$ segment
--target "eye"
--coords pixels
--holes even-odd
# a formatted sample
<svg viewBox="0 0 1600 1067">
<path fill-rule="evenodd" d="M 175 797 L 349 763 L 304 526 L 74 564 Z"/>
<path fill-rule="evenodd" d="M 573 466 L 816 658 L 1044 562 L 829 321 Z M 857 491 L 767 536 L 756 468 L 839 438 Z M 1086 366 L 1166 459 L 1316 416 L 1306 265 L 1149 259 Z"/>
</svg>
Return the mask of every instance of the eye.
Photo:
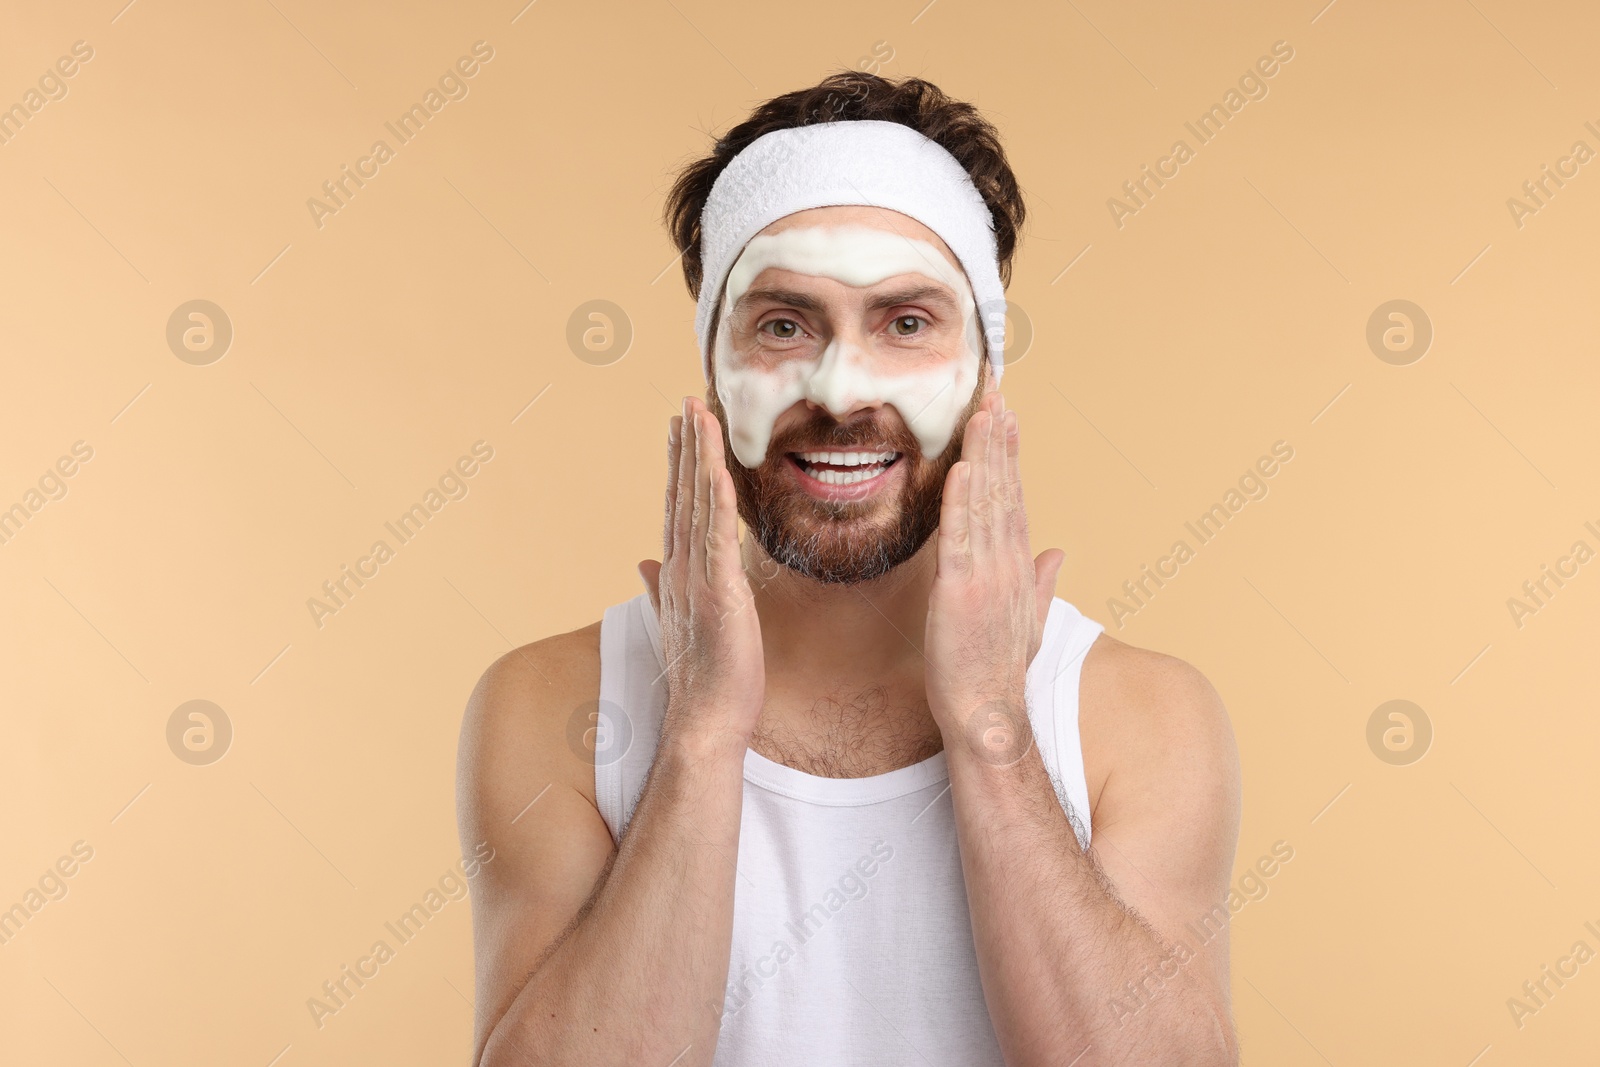
<svg viewBox="0 0 1600 1067">
<path fill-rule="evenodd" d="M 792 320 L 779 318 L 767 321 L 761 325 L 760 329 L 771 327 L 775 328 L 772 336 L 778 339 L 792 339 L 798 336 L 800 329 L 799 324 Z M 791 329 L 795 332 L 784 332 L 786 328 Z"/>
<path fill-rule="evenodd" d="M 920 316 L 912 315 L 899 316 L 892 322 L 891 327 L 896 336 L 912 336 L 916 332 L 922 332 L 914 329 L 906 332 L 902 332 L 898 329 L 901 325 L 909 323 L 913 324 L 921 322 L 926 323 L 927 321 Z"/>
</svg>

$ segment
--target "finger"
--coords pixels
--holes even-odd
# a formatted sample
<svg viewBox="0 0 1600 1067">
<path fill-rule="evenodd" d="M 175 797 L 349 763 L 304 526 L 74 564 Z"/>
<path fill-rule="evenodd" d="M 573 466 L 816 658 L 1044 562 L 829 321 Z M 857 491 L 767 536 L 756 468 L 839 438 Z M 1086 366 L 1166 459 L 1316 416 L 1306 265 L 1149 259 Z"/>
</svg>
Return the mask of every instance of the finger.
<svg viewBox="0 0 1600 1067">
<path fill-rule="evenodd" d="M 675 546 L 674 556 L 688 559 L 694 488 L 694 462 L 696 442 L 695 428 L 687 398 L 681 422 L 681 432 L 676 484 L 676 497 L 674 514 Z"/>
<path fill-rule="evenodd" d="M 708 580 L 713 576 L 715 560 L 725 559 L 727 554 L 717 542 L 722 535 L 724 521 L 736 517 L 729 514 L 727 503 L 719 491 L 722 473 L 726 468 L 720 422 L 708 407 L 701 416 L 701 454 L 707 505 L 706 540 Z M 737 543 L 736 526 L 732 540 Z"/>
<path fill-rule="evenodd" d="M 708 551 L 708 578 L 720 582 L 733 580 L 737 576 L 732 568 L 738 565 L 739 553 L 735 491 L 731 473 L 721 466 L 713 472 L 712 495 L 712 518 Z"/>
<path fill-rule="evenodd" d="M 710 526 L 710 549 L 708 561 L 712 575 L 739 559 L 737 501 L 732 476 L 726 465 L 723 437 L 714 415 L 708 412 L 707 417 L 716 427 L 716 432 L 708 434 L 707 442 L 710 464 L 710 478 L 712 509 L 712 520 Z"/>
<path fill-rule="evenodd" d="M 937 541 L 937 574 L 946 577 L 963 577 L 972 569 L 968 500 L 971 462 L 964 460 L 953 464 L 945 479 Z"/>
<path fill-rule="evenodd" d="M 1026 513 L 1023 506 L 1019 459 L 1020 445 L 1019 418 L 1014 408 L 1005 411 L 1004 438 L 1004 504 L 1013 535 L 1026 543 Z"/>
<path fill-rule="evenodd" d="M 717 506 L 717 490 L 720 479 L 720 472 L 715 461 L 713 444 L 714 436 L 708 429 L 702 427 L 701 441 L 705 499 L 704 558 L 704 577 L 709 586 L 713 582 L 717 566 L 723 554 L 719 553 L 716 541 L 719 516 Z M 715 421 L 709 410 L 703 418 L 708 421 Z"/>
<path fill-rule="evenodd" d="M 972 553 L 976 559 L 987 555 L 991 538 L 993 515 L 989 493 L 992 464 L 990 446 L 993 417 L 986 400 L 985 409 L 973 416 L 972 422 L 977 424 L 971 469 L 967 477 L 968 485 L 967 499 L 969 532 Z"/>
<path fill-rule="evenodd" d="M 987 457 L 989 468 L 988 489 L 992 503 L 996 530 L 1004 530 L 1008 517 L 1006 509 L 1008 488 L 1006 479 L 1007 437 L 1008 430 L 1003 397 L 997 389 L 994 394 Z"/>
<path fill-rule="evenodd" d="M 637 563 L 637 570 L 648 594 L 653 608 L 659 617 L 660 611 L 659 578 L 663 563 L 653 560 L 644 560 Z"/>
<path fill-rule="evenodd" d="M 1019 424 L 1016 409 L 1006 408 L 1003 413 L 1003 448 L 1004 452 L 1003 459 L 1008 486 L 1015 485 L 1020 445 Z"/>
<path fill-rule="evenodd" d="M 1035 591 L 1038 622 L 1042 628 L 1047 618 L 1050 606 L 1055 594 L 1057 579 L 1065 557 L 1064 552 L 1058 548 L 1044 550 L 1034 561 L 1035 571 Z"/>
<path fill-rule="evenodd" d="M 668 464 L 663 521 L 663 557 L 662 561 L 664 565 L 670 561 L 673 547 L 678 478 L 678 467 L 682 433 L 682 417 L 674 414 L 669 421 L 668 444 Z"/>
<path fill-rule="evenodd" d="M 691 419 L 694 429 L 695 447 L 692 456 L 692 506 L 690 510 L 690 526 L 687 534 L 689 547 L 688 558 L 691 574 L 702 577 L 706 575 L 706 550 L 709 498 L 706 474 L 705 442 L 707 434 L 702 420 L 708 417 L 696 404 L 691 410 Z"/>
</svg>

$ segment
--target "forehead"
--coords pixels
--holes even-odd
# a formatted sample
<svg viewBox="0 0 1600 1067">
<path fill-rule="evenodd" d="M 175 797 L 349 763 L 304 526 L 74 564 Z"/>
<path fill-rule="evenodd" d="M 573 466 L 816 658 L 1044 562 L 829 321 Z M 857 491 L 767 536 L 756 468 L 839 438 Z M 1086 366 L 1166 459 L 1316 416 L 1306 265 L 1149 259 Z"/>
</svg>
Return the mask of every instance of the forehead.
<svg viewBox="0 0 1600 1067">
<path fill-rule="evenodd" d="M 962 272 L 961 263 L 939 235 L 919 221 L 898 211 L 869 205 L 832 205 L 798 211 L 779 219 L 762 229 L 757 236 L 777 234 L 794 228 L 823 228 L 844 225 L 863 226 L 927 243 L 937 250 L 957 272 Z"/>
</svg>

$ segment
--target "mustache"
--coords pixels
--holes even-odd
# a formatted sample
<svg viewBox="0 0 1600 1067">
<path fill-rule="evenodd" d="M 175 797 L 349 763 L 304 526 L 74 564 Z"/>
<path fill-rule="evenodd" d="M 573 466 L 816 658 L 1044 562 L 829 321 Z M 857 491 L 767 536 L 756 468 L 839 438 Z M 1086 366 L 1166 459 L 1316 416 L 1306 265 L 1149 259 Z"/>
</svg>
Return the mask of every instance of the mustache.
<svg viewBox="0 0 1600 1067">
<path fill-rule="evenodd" d="M 874 415 L 841 423 L 821 413 L 804 424 L 775 435 L 769 444 L 768 455 L 763 465 L 781 461 L 785 453 L 799 451 L 846 450 L 862 446 L 880 447 L 901 453 L 904 457 L 920 457 L 921 449 L 918 440 L 902 423 Z"/>
</svg>

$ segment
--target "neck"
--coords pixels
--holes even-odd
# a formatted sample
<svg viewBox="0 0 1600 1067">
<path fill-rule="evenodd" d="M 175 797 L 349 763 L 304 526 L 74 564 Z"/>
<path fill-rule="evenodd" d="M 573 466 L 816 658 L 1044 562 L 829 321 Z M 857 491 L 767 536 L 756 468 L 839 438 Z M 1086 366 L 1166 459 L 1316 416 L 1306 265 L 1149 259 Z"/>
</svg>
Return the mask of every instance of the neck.
<svg viewBox="0 0 1600 1067">
<path fill-rule="evenodd" d="M 752 535 L 744 537 L 741 547 L 742 563 L 754 591 L 769 676 L 811 678 L 823 685 L 879 681 L 922 674 L 922 653 L 929 597 L 936 568 L 936 533 L 911 559 L 878 578 L 858 584 L 823 583 L 810 579 L 776 562 Z"/>
</svg>

